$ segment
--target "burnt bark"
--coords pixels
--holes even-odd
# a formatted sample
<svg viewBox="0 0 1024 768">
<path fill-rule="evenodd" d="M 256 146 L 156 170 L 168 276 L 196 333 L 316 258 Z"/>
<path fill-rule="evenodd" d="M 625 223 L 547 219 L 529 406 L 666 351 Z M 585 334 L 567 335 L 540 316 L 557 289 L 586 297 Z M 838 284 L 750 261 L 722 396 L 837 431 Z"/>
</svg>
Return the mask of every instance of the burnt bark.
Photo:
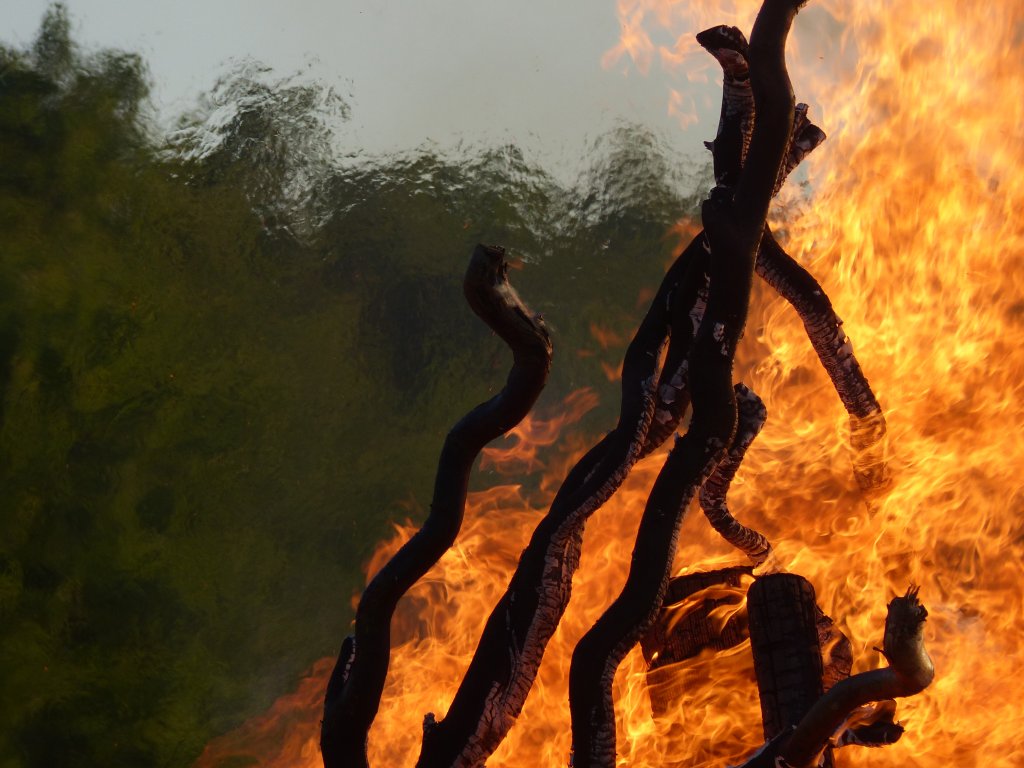
<svg viewBox="0 0 1024 768">
<path fill-rule="evenodd" d="M 850 417 L 854 472 L 859 485 L 867 491 L 887 484 L 885 445 L 886 424 L 881 409 L 852 350 L 852 344 L 846 335 L 827 295 L 815 279 L 780 247 L 767 228 L 758 256 L 757 273 L 794 307 L 802 321 L 812 345 Z M 735 27 L 717 26 L 698 34 L 697 41 L 714 56 L 723 68 L 723 100 L 718 135 L 707 146 L 712 151 L 716 181 L 721 186 L 730 186 L 744 164 L 756 113 L 749 78 L 749 46 L 741 31 Z M 807 104 L 797 104 L 795 110 L 788 149 L 774 188 L 776 194 L 786 179 L 805 157 L 825 140 L 825 132 L 809 121 Z"/>
<path fill-rule="evenodd" d="M 642 451 L 643 457 L 658 449 L 677 429 L 690 403 L 689 380 L 689 353 L 705 313 L 709 280 L 709 247 L 702 231 L 691 242 L 681 254 L 678 261 L 683 266 L 681 278 L 676 282 L 674 290 L 666 296 L 670 318 L 671 333 L 668 347 L 656 390 L 656 407 Z"/>
<path fill-rule="evenodd" d="M 810 768 L 819 764 L 820 757 L 834 739 L 836 745 L 857 744 L 880 746 L 897 740 L 903 732 L 902 726 L 894 722 L 895 706 L 891 699 L 915 695 L 924 690 L 934 679 L 934 666 L 923 642 L 923 625 L 928 613 L 918 598 L 918 589 L 912 586 L 903 596 L 895 598 L 889 603 L 882 652 L 889 663 L 887 667 L 858 674 L 837 683 L 816 701 L 795 726 L 777 735 L 737 768 Z M 866 707 L 870 702 L 879 702 L 875 707 Z"/>
<path fill-rule="evenodd" d="M 673 334 L 672 296 L 686 276 L 689 262 L 680 257 L 670 269 L 626 353 L 623 365 L 620 416 L 616 427 L 583 456 L 567 476 L 544 519 L 540 522 L 522 555 L 506 591 L 490 614 L 473 658 L 446 716 L 437 722 L 428 714 L 418 768 L 469 768 L 481 765 L 500 743 L 519 714 L 535 678 L 546 647 L 569 601 L 572 576 L 579 564 L 583 527 L 587 519 L 617 490 L 642 452 L 654 410 L 654 385 L 662 348 L 668 335 Z"/>
<path fill-rule="evenodd" d="M 685 692 L 662 682 L 655 682 L 657 670 L 696 656 L 706 649 L 725 650 L 739 644 L 749 636 L 746 610 L 739 607 L 745 596 L 744 578 L 752 574 L 751 566 L 738 566 L 710 572 L 699 572 L 673 578 L 669 582 L 662 606 L 654 623 L 640 639 L 641 649 L 648 666 L 648 688 L 654 717 L 659 718 L 669 715 Z M 735 612 L 724 622 L 710 618 L 715 609 L 735 607 Z"/>
<path fill-rule="evenodd" d="M 800 318 L 815 351 L 850 417 L 855 477 L 863 489 L 882 487 L 888 480 L 884 452 L 885 422 L 881 408 L 853 352 L 852 343 L 843 329 L 843 322 L 836 313 L 827 295 L 815 278 L 781 247 L 770 231 L 766 228 L 757 260 L 757 274 L 793 306 Z"/>
<path fill-rule="evenodd" d="M 737 431 L 727 455 L 700 489 L 699 502 L 702 510 L 714 529 L 729 543 L 744 553 L 757 566 L 772 558 L 772 546 L 764 535 L 742 524 L 732 515 L 727 505 L 727 492 L 748 449 L 762 428 L 767 418 L 767 412 L 762 401 L 752 390 L 741 383 L 735 386 L 738 409 L 738 422 Z"/>
<path fill-rule="evenodd" d="M 725 455 L 736 430 L 737 408 L 731 380 L 734 352 L 746 320 L 756 254 L 771 199 L 787 148 L 793 120 L 794 101 L 784 58 L 785 41 L 800 3 L 789 0 L 766 0 L 759 12 L 750 43 L 751 86 L 758 114 L 747 155 L 734 189 L 718 186 L 702 207 L 702 218 L 711 253 L 707 307 L 691 351 L 689 370 L 693 413 L 686 435 L 678 439 L 654 485 L 641 520 L 627 581 L 620 595 L 581 640 L 573 654 L 569 681 L 575 767 L 612 767 L 615 763 L 615 723 L 611 684 L 618 664 L 653 620 L 665 592 L 681 519 L 692 496 Z"/>
<path fill-rule="evenodd" d="M 832 736 L 854 710 L 870 702 L 914 695 L 924 690 L 934 679 L 934 665 L 924 645 L 923 628 L 928 612 L 918 599 L 918 588 L 911 586 L 903 596 L 895 598 L 888 605 L 882 652 L 889 664 L 886 668 L 860 673 L 837 683 L 817 701 L 781 747 L 780 756 L 791 768 L 805 768 L 814 764 Z"/>
<path fill-rule="evenodd" d="M 466 414 L 449 432 L 440 456 L 429 515 L 420 530 L 383 567 L 365 589 L 357 608 L 354 635 L 346 639 L 327 687 L 321 735 L 321 746 L 325 768 L 367 766 L 366 745 L 368 731 L 378 710 L 390 660 L 390 623 L 399 598 L 430 568 L 453 543 L 462 523 L 470 472 L 477 455 L 486 444 L 518 424 L 529 411 L 544 386 L 550 368 L 552 348 L 544 323 L 530 312 L 508 282 L 503 248 L 476 246 L 464 282 L 464 294 L 473 311 L 506 342 L 513 354 L 514 363 L 502 392 Z"/>
</svg>

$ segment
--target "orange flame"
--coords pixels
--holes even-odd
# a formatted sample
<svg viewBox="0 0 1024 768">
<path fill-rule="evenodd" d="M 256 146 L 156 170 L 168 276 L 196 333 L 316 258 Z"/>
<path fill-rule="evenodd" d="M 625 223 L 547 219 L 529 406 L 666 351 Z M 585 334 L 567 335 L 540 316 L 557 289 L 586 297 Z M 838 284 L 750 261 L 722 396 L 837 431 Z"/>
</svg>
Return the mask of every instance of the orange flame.
<svg viewBox="0 0 1024 768">
<path fill-rule="evenodd" d="M 817 275 L 842 317 L 888 419 L 893 483 L 882 495 L 865 500 L 851 478 L 847 421 L 792 309 L 776 298 L 756 304 L 736 372 L 765 400 L 770 417 L 732 488 L 730 507 L 774 541 L 780 565 L 812 579 L 822 605 L 853 640 L 857 669 L 880 665 L 876 652 L 888 598 L 915 581 L 931 613 L 925 635 L 938 672 L 931 689 L 898 705 L 909 730 L 900 743 L 881 750 L 843 750 L 843 762 L 879 766 L 1014 766 L 1024 764 L 1024 721 L 1014 684 L 1024 653 L 1024 471 L 1024 240 L 1024 66 L 1024 6 L 1018 0 L 966 3 L 947 0 L 842 3 L 817 0 L 800 13 L 789 57 L 795 90 L 830 138 L 807 162 L 809 184 L 790 187 L 776 214 L 789 251 Z M 501 485 L 472 496 L 459 542 L 406 598 L 397 616 L 392 671 L 369 746 L 373 766 L 413 766 L 425 712 L 443 716 L 489 615 L 572 455 L 568 450 L 557 467 L 548 466 L 543 498 L 527 498 L 519 486 Z M 724 766 L 760 744 L 760 720 L 748 645 L 659 669 L 654 678 L 686 692 L 677 717 L 653 721 L 640 649 L 628 655 L 616 678 L 619 763 L 631 766 Z M 510 768 L 565 765 L 570 741 L 566 682 L 571 649 L 621 589 L 640 512 L 663 457 L 655 455 L 638 464 L 626 485 L 589 523 L 571 605 L 551 644 L 522 716 L 490 764 Z M 728 22 L 749 30 L 759 3 L 754 0 L 619 0 L 622 39 L 605 57 L 605 65 L 647 70 L 656 56 L 667 70 L 706 72 L 689 42 L 698 30 Z M 738 562 L 698 514 L 691 513 L 680 538 L 677 568 L 690 571 Z M 320 765 L 308 744 L 259 765 L 304 768 Z M 403 526 L 375 557 L 373 570 L 412 533 Z M 516 433 L 523 442 L 534 435 L 529 426 Z M 534 454 L 520 465 L 536 467 Z"/>
</svg>

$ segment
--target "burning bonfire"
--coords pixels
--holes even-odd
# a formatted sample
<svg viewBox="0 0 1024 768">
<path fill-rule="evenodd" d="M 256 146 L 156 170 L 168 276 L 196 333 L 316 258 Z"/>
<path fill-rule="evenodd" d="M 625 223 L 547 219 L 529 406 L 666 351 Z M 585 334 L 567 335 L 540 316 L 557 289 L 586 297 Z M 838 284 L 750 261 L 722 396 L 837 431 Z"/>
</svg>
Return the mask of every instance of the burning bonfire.
<svg viewBox="0 0 1024 768">
<path fill-rule="evenodd" d="M 807 202 L 789 193 L 780 222 L 769 217 L 769 205 L 787 177 L 825 138 L 804 105 L 795 105 L 783 51 L 799 2 L 765 0 L 748 41 L 737 26 L 712 26 L 696 38 L 723 69 L 723 104 L 712 152 L 717 185 L 702 208 L 702 228 L 672 266 L 624 357 L 620 422 L 597 445 L 567 449 L 542 485 L 543 501 L 510 484 L 467 496 L 467 476 L 478 453 L 498 467 L 532 462 L 530 437 L 557 434 L 593 402 L 583 391 L 551 423 L 526 416 L 544 384 L 552 351 L 546 329 L 508 285 L 501 248 L 477 248 L 466 277 L 466 299 L 513 350 L 515 362 L 503 392 L 456 423 L 442 451 L 431 512 L 422 529 L 402 528 L 374 557 L 351 639 L 273 712 L 207 748 L 202 765 L 269 739 L 261 765 L 301 768 L 320 764 L 316 733 L 324 687 L 322 758 L 325 766 L 520 766 L 817 765 L 845 744 L 899 744 L 881 751 L 843 750 L 839 759 L 931 766 L 1019 763 L 1019 706 L 1010 685 L 1024 632 L 1020 598 L 1022 525 L 1009 511 L 1020 505 L 1023 412 L 1018 400 L 1023 299 L 1016 268 L 1024 255 L 1016 171 L 1024 153 L 1022 99 L 992 105 L 980 86 L 1020 96 L 1024 14 L 1012 5 L 963 10 L 954 5 L 829 11 L 842 24 L 854 65 L 816 98 L 836 126 L 830 163 L 811 155 L 815 188 Z M 693 7 L 622 0 L 623 40 L 611 57 L 628 54 L 644 67 L 656 51 L 643 23 L 692 23 Z M 755 274 L 780 296 L 764 305 L 761 326 L 746 323 Z M 834 305 L 848 315 L 876 387 L 870 387 Z M 745 325 L 761 357 L 733 364 Z M 694 497 L 712 525 L 679 527 Z M 515 450 L 483 447 L 506 431 L 519 438 Z M 887 595 L 897 594 L 888 605 L 881 657 L 874 652 Z M 687 59 L 683 43 L 660 52 L 667 64 Z M 911 582 L 933 601 L 930 623 Z M 677 429 L 684 433 L 667 451 L 661 446 Z M 734 366 L 749 381 L 734 385 Z M 736 548 L 751 562 L 738 567 Z M 983 39 L 986 55 L 970 55 Z"/>
</svg>

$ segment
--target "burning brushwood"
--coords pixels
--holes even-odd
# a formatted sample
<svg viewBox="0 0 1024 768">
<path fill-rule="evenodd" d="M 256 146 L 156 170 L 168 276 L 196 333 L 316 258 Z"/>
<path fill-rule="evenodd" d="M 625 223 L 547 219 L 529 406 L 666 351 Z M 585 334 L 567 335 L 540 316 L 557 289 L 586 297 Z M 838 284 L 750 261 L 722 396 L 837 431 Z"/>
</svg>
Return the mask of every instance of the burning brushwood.
<svg viewBox="0 0 1024 768">
<path fill-rule="evenodd" d="M 772 546 L 763 535 L 739 522 L 729 511 L 726 501 L 727 491 L 747 451 L 766 421 L 767 412 L 761 399 L 751 389 L 738 383 L 735 387 L 738 410 L 737 430 L 727 455 L 700 489 L 699 498 L 700 506 L 714 529 L 728 542 L 747 555 L 755 565 L 760 566 L 773 557 Z"/>
<path fill-rule="evenodd" d="M 690 354 L 689 378 L 693 412 L 688 432 L 676 442 L 654 484 L 640 525 L 629 574 L 623 591 L 576 647 L 570 671 L 570 706 L 572 717 L 574 765 L 584 768 L 615 765 L 615 727 L 612 680 L 620 661 L 654 619 L 666 588 L 682 515 L 692 496 L 725 456 L 736 432 L 737 407 L 731 379 L 735 350 L 745 324 L 756 257 L 770 202 L 787 150 L 794 117 L 794 100 L 785 62 L 785 42 L 800 3 L 789 0 L 766 0 L 757 16 L 750 44 L 750 81 L 757 117 L 746 156 L 734 187 L 717 187 L 702 207 L 702 218 L 711 254 L 707 306 Z"/>
<path fill-rule="evenodd" d="M 761 567 L 773 552 L 767 539 L 733 519 L 726 503 L 727 488 L 766 417 L 764 406 L 750 388 L 732 382 L 733 358 L 746 321 L 753 275 L 758 273 L 797 309 L 814 346 L 854 423 L 853 442 L 868 459 L 855 465 L 863 485 L 873 487 L 882 481 L 879 447 L 885 430 L 881 412 L 826 296 L 812 277 L 783 251 L 766 227 L 769 203 L 787 176 L 825 137 L 807 118 L 806 105 L 795 106 L 784 57 L 785 42 L 801 0 L 765 0 L 749 43 L 736 28 L 715 27 L 697 38 L 723 65 L 725 81 L 721 122 L 712 148 L 717 185 L 701 209 L 704 228 L 671 266 L 626 353 L 622 370 L 622 399 L 618 424 L 572 468 L 526 547 L 505 593 L 490 614 L 472 661 L 444 719 L 426 715 L 418 768 L 479 768 L 497 748 L 517 718 L 536 677 L 545 650 L 567 606 L 587 519 L 616 492 L 638 459 L 656 450 L 677 429 L 688 406 L 693 408 L 689 428 L 671 450 L 648 498 L 625 588 L 573 653 L 569 682 L 575 766 L 611 766 L 616 758 L 611 680 L 621 660 L 655 618 L 664 594 L 682 515 L 696 492 L 713 527 Z M 518 422 L 536 399 L 550 363 L 550 344 L 542 324 L 532 319 L 505 281 L 500 250 L 479 248 L 467 281 L 467 296 L 477 312 L 512 346 L 517 361 L 503 395 L 473 411 L 453 429 L 442 453 L 430 516 L 424 526 L 375 577 L 359 602 L 355 636 L 345 642 L 327 692 L 322 738 L 325 766 L 366 765 L 365 745 L 387 674 L 389 625 L 397 600 L 452 544 L 460 526 L 470 465 L 483 445 Z"/>
<path fill-rule="evenodd" d="M 378 709 L 390 660 L 390 624 L 398 599 L 452 546 L 462 522 L 471 467 L 482 448 L 523 420 L 544 387 L 550 367 L 552 346 L 543 321 L 529 312 L 508 281 L 503 248 L 478 246 L 473 254 L 464 282 L 465 296 L 473 311 L 504 340 L 513 352 L 514 363 L 502 392 L 466 414 L 449 432 L 440 456 L 430 513 L 423 526 L 375 576 L 362 595 L 357 610 L 354 635 L 346 639 L 327 687 L 320 743 L 326 768 L 336 768 L 368 765 L 365 750 L 368 731 Z"/>
<path fill-rule="evenodd" d="M 850 417 L 854 472 L 859 484 L 866 490 L 881 487 L 886 483 L 884 444 L 886 428 L 881 409 L 853 352 L 852 344 L 821 285 L 781 247 L 767 227 L 757 255 L 756 273 L 794 307 L 802 321 L 812 345 Z M 698 34 L 697 41 L 717 59 L 723 70 L 723 100 L 718 133 L 714 141 L 706 144 L 712 152 L 716 184 L 729 187 L 744 163 L 756 112 L 750 89 L 749 47 L 743 33 L 735 27 L 717 26 Z M 825 140 L 825 134 L 807 118 L 807 104 L 797 104 L 788 149 L 775 186 L 776 193 L 789 175 L 805 157 Z"/>
<path fill-rule="evenodd" d="M 923 642 L 923 627 L 928 612 L 918 599 L 918 589 L 912 586 L 903 596 L 895 598 L 889 603 L 884 635 L 882 653 L 889 663 L 887 667 L 858 674 L 838 682 L 813 703 L 795 726 L 780 733 L 738 768 L 810 768 L 819 764 L 820 755 L 831 745 L 863 744 L 877 746 L 894 741 L 902 734 L 902 727 L 894 721 L 894 698 L 912 696 L 924 690 L 934 679 L 934 666 Z"/>
</svg>

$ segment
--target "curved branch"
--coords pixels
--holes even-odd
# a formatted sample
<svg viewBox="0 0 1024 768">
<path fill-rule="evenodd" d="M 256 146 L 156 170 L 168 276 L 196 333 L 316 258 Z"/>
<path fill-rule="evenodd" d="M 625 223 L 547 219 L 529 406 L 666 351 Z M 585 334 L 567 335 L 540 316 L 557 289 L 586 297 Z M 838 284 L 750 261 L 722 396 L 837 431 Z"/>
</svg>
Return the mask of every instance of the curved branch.
<svg viewBox="0 0 1024 768">
<path fill-rule="evenodd" d="M 766 230 L 758 256 L 757 273 L 795 308 L 804 324 L 812 344 L 851 418 L 854 473 L 860 486 L 866 490 L 884 486 L 887 480 L 884 439 L 886 432 L 884 416 L 852 352 L 852 347 L 827 296 L 815 279 L 786 253 Z M 741 31 L 735 27 L 717 26 L 697 34 L 697 41 L 713 55 L 723 68 L 723 101 L 717 138 L 707 145 L 713 154 L 716 180 L 719 186 L 729 187 L 733 185 L 744 162 L 754 121 L 754 104 L 749 77 L 749 46 Z M 825 140 L 825 133 L 808 119 L 806 103 L 795 106 L 789 145 L 773 191 L 777 193 L 789 175 L 805 157 Z"/>
<path fill-rule="evenodd" d="M 784 250 L 766 226 L 758 255 L 757 274 L 794 307 L 802 322 L 813 347 L 851 419 L 851 440 L 854 450 L 854 470 L 859 484 L 865 489 L 881 487 L 886 481 L 884 442 L 886 423 L 881 408 L 853 352 L 852 343 L 844 331 L 842 321 L 835 312 L 829 298 L 815 278 Z"/>
<path fill-rule="evenodd" d="M 822 696 L 783 743 L 779 753 L 785 765 L 797 768 L 813 765 L 830 738 L 854 710 L 870 702 L 914 695 L 924 690 L 934 679 L 934 665 L 924 645 L 923 628 L 928 612 L 918 599 L 918 587 L 911 586 L 902 597 L 894 598 L 888 606 L 882 652 L 889 663 L 888 667 L 858 674 L 837 683 Z"/>
<path fill-rule="evenodd" d="M 570 706 L 572 717 L 574 764 L 580 768 L 611 768 L 615 763 L 615 721 L 611 690 L 614 673 L 624 656 L 655 617 L 667 584 L 681 518 L 691 497 L 723 457 L 735 433 L 737 409 L 731 379 L 735 349 L 746 321 L 755 258 L 770 201 L 786 150 L 793 119 L 793 98 L 784 59 L 785 42 L 799 3 L 788 0 L 765 0 L 755 23 L 750 46 L 751 85 L 758 112 L 748 154 L 733 191 L 718 186 L 701 210 L 712 257 L 707 307 L 690 356 L 690 378 L 693 414 L 687 434 L 677 441 L 655 483 L 641 521 L 627 582 L 619 596 L 580 642 L 573 654 L 570 672 Z"/>
<path fill-rule="evenodd" d="M 726 541 L 746 554 L 756 567 L 772 557 L 772 547 L 769 541 L 760 533 L 743 525 L 729 511 L 726 501 L 728 489 L 748 449 L 762 428 L 767 418 L 767 412 L 761 399 L 745 385 L 741 383 L 735 385 L 738 414 L 737 432 L 726 456 L 701 488 L 699 496 L 700 506 L 711 525 Z"/>
<path fill-rule="evenodd" d="M 691 242 L 678 259 L 687 266 L 684 273 L 668 297 L 672 329 L 668 348 L 656 391 L 657 399 L 654 415 L 641 454 L 645 456 L 658 449 L 676 430 L 690 402 L 689 383 L 689 353 L 705 313 L 709 280 L 709 248 L 702 231 Z"/>
<path fill-rule="evenodd" d="M 480 765 L 495 750 L 517 718 L 538 671 L 546 647 L 568 603 L 573 573 L 578 568 L 584 522 L 617 490 L 640 455 L 654 411 L 654 385 L 661 349 L 669 332 L 671 297 L 683 275 L 687 263 L 680 257 L 670 269 L 626 353 L 623 365 L 621 410 L 617 426 L 596 445 L 571 470 L 522 555 L 506 591 L 490 615 L 469 668 L 444 719 L 436 722 L 428 714 L 418 768 L 467 768 Z"/>
<path fill-rule="evenodd" d="M 464 280 L 464 294 L 473 311 L 505 341 L 513 352 L 514 362 L 503 391 L 464 416 L 449 432 L 440 456 L 430 512 L 422 527 L 372 579 L 361 597 L 357 610 L 354 636 L 346 639 L 327 687 L 321 735 L 321 745 L 325 768 L 367 766 L 366 738 L 378 709 L 390 659 L 390 623 L 399 598 L 452 546 L 462 522 L 471 467 L 482 447 L 520 422 L 540 395 L 550 369 L 552 345 L 543 321 L 531 314 L 508 282 L 503 248 L 476 246 Z"/>
</svg>

